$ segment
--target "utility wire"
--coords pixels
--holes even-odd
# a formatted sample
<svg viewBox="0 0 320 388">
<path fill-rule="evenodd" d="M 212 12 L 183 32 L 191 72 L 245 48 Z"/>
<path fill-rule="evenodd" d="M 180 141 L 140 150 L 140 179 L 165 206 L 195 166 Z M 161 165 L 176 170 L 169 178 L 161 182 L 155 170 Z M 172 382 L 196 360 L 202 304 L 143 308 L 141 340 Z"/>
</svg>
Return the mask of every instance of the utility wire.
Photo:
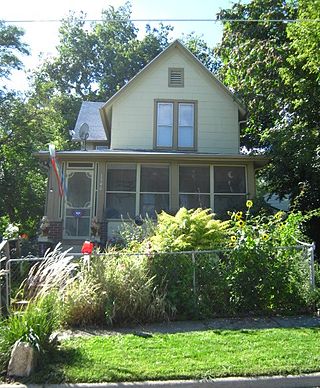
<svg viewBox="0 0 320 388">
<path fill-rule="evenodd" d="M 223 23 L 227 22 L 260 23 L 303 23 L 301 22 L 315 23 L 320 22 L 320 18 L 312 19 L 219 19 L 215 18 L 211 19 L 157 19 L 140 19 L 119 19 L 118 20 L 112 19 L 83 19 L 84 22 L 108 22 L 112 23 L 125 22 L 212 22 L 216 23 L 220 22 Z M 25 20 L 2 20 L 3 22 L 8 23 L 59 23 L 66 19 L 44 19 L 32 20 L 27 19 Z"/>
</svg>

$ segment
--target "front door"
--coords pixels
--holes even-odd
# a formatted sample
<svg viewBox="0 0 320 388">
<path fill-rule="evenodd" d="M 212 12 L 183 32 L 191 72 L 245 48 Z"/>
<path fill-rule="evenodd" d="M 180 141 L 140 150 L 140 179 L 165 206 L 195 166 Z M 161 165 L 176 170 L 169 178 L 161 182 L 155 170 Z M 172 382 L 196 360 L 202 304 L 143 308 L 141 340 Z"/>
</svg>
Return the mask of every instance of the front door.
<svg viewBox="0 0 320 388">
<path fill-rule="evenodd" d="M 90 223 L 92 216 L 92 197 L 93 175 L 93 171 L 81 171 L 67 170 L 67 190 L 65 204 L 65 215 L 64 238 L 81 238 L 88 239 L 90 236 Z"/>
</svg>

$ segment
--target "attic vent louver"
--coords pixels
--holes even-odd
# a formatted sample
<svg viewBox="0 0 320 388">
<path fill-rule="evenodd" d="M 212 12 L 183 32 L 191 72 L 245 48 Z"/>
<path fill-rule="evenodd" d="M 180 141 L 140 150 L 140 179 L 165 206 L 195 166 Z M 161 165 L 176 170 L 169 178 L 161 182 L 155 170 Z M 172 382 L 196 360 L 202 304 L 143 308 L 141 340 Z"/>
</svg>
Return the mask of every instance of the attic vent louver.
<svg viewBox="0 0 320 388">
<path fill-rule="evenodd" d="M 169 68 L 168 77 L 168 86 L 171 87 L 183 87 L 184 85 L 184 69 L 182 68 Z"/>
</svg>

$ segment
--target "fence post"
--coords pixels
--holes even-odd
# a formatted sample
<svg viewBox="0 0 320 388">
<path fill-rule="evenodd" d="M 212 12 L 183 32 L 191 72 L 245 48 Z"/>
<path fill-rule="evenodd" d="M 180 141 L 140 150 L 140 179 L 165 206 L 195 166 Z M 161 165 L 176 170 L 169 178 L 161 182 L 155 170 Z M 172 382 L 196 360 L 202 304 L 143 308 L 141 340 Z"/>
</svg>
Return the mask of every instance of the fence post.
<svg viewBox="0 0 320 388">
<path fill-rule="evenodd" d="M 195 300 L 196 302 L 196 276 L 195 259 L 195 253 L 193 250 L 192 255 L 193 271 L 193 291 Z"/>
<path fill-rule="evenodd" d="M 315 278 L 314 261 L 315 243 L 313 242 L 310 246 L 308 250 L 309 250 L 310 258 L 310 282 L 312 289 L 315 289 Z"/>
<path fill-rule="evenodd" d="M 7 275 L 6 280 L 6 300 L 7 308 L 9 311 L 10 305 L 10 301 L 11 283 L 11 263 L 10 258 L 6 263 L 6 269 Z"/>
</svg>

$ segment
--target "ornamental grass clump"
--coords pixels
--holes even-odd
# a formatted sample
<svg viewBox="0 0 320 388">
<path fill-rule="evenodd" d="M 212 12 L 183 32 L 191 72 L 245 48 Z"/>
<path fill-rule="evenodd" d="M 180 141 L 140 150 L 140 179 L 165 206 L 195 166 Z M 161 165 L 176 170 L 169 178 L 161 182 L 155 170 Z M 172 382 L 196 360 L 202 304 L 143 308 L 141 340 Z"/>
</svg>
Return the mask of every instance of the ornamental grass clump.
<svg viewBox="0 0 320 388">
<path fill-rule="evenodd" d="M 0 322 L 0 366 L 5 367 L 9 360 L 11 349 L 16 341 L 26 342 L 33 346 L 38 352 L 45 353 L 51 350 L 53 332 L 60 327 L 63 296 L 64 292 L 74 280 L 76 272 L 77 266 L 73 261 L 73 257 L 68 255 L 68 251 L 62 252 L 59 244 L 52 252 L 46 252 L 44 261 L 37 263 L 33 265 L 26 278 L 22 283 L 15 297 L 11 302 L 11 307 L 9 316 Z M 15 307 L 22 305 L 17 302 L 23 301 L 22 307 Z"/>
<path fill-rule="evenodd" d="M 102 255 L 92 255 L 90 265 L 83 265 L 77 279 L 65 290 L 64 299 L 65 322 L 70 325 L 100 324 L 107 325 L 155 321 L 167 318 L 169 310 L 166 301 L 164 292 L 160 292 L 154 283 L 154 276 L 150 275 L 148 259 L 146 255 L 119 254 L 115 252 Z"/>
<path fill-rule="evenodd" d="M 55 293 L 52 292 L 30 301 L 24 310 L 18 309 L 12 310 L 9 317 L 0 321 L 0 369 L 5 369 L 9 361 L 11 350 L 16 341 L 27 342 L 43 355 L 50 351 L 54 343 L 52 340 L 52 334 L 60 326 L 59 314 L 59 310 Z"/>
<path fill-rule="evenodd" d="M 57 291 L 58 295 L 63 295 L 64 290 L 74 281 L 79 272 L 79 263 L 75 262 L 73 256 L 69 254 L 70 249 L 63 252 L 61 250 L 61 245 L 59 242 L 53 251 L 48 251 L 45 253 L 44 260 L 36 264 L 31 268 L 25 281 L 22 285 L 22 295 L 26 298 L 38 298 L 49 294 L 53 291 Z"/>
</svg>

